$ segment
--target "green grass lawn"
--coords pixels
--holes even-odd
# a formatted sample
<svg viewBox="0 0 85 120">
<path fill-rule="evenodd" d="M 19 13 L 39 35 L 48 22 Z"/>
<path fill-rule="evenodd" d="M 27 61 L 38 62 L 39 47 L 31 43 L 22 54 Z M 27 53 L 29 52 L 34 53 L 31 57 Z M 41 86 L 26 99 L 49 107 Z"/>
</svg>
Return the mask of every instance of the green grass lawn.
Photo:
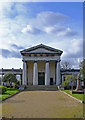
<svg viewBox="0 0 85 120">
<path fill-rule="evenodd" d="M 7 90 L 4 94 L 0 94 L 0 101 L 1 101 L 6 98 L 14 94 L 20 90 L 12 88 L 7 88 Z"/>
<path fill-rule="evenodd" d="M 74 97 L 80 100 L 84 101 L 85 104 L 85 94 L 71 94 L 70 91 L 72 90 L 62 90 Z"/>
</svg>

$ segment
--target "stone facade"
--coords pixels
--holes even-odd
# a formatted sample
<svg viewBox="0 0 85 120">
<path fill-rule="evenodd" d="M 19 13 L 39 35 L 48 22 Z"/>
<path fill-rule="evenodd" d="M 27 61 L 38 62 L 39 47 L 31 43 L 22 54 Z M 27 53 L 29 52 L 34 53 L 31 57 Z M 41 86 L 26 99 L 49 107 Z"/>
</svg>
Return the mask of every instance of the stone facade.
<svg viewBox="0 0 85 120">
<path fill-rule="evenodd" d="M 23 85 L 55 85 L 53 84 L 58 85 L 61 83 L 60 72 L 60 57 L 63 52 L 61 50 L 55 49 L 51 47 L 41 44 L 40 45 L 32 47 L 28 49 L 26 49 L 22 51 L 21 52 L 23 64 Z"/>
</svg>

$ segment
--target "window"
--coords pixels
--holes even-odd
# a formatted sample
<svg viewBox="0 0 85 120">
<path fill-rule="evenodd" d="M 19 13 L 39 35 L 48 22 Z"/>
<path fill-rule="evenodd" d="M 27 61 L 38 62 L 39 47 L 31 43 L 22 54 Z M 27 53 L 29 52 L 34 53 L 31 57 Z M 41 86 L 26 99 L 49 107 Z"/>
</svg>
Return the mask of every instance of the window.
<svg viewBox="0 0 85 120">
<path fill-rule="evenodd" d="M 46 56 L 48 57 L 50 55 L 47 54 Z"/>
<path fill-rule="evenodd" d="M 51 56 L 55 56 L 53 53 Z"/>
<path fill-rule="evenodd" d="M 36 53 L 34 56 L 37 57 Z"/>
<path fill-rule="evenodd" d="M 44 55 L 40 54 L 41 57 Z"/>
</svg>

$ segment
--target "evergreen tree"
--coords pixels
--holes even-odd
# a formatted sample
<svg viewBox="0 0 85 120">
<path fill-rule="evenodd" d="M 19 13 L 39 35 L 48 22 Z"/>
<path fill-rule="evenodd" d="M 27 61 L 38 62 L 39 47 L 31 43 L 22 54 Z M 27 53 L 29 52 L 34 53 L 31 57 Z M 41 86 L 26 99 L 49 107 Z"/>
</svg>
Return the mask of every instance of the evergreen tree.
<svg viewBox="0 0 85 120">
<path fill-rule="evenodd" d="M 10 88 L 12 85 L 12 83 L 17 83 L 17 80 L 15 75 L 11 73 L 6 73 L 8 74 L 5 74 L 2 80 L 4 82 L 9 82 Z"/>
</svg>

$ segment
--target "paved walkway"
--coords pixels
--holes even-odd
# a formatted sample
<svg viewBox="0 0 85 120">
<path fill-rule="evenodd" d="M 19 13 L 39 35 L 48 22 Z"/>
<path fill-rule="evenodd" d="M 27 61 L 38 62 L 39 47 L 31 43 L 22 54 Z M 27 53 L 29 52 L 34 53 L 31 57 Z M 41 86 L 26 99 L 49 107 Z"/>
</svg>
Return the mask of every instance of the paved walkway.
<svg viewBox="0 0 85 120">
<path fill-rule="evenodd" d="M 23 92 L 22 92 L 15 96 L 3 102 L 2 108 L 3 112 L 3 117 L 12 118 L 12 117 L 17 118 L 71 118 L 76 117 L 78 118 L 83 116 L 83 104 L 78 102 L 75 100 L 74 100 L 63 93 L 62 93 L 58 91 L 25 91 Z"/>
</svg>

